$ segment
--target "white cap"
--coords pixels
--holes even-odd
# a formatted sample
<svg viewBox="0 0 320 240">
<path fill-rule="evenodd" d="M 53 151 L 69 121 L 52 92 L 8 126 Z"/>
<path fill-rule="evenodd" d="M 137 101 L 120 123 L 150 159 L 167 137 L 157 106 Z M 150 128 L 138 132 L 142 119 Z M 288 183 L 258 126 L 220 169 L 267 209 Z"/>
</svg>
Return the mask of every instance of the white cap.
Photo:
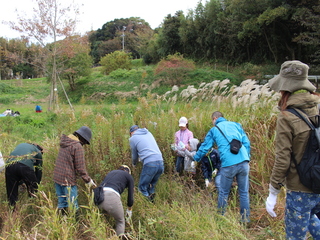
<svg viewBox="0 0 320 240">
<path fill-rule="evenodd" d="M 186 125 L 188 122 L 187 118 L 185 117 L 181 117 L 179 120 L 179 127 L 186 127 Z"/>
</svg>

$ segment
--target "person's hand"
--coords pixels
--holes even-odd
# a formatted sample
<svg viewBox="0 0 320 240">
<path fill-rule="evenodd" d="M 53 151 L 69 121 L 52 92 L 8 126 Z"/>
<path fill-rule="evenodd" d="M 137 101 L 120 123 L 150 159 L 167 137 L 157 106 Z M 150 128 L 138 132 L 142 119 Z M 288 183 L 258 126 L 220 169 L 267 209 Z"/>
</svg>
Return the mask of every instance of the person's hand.
<svg viewBox="0 0 320 240">
<path fill-rule="evenodd" d="M 216 169 L 212 172 L 212 175 L 214 178 L 217 174 L 218 170 Z"/>
<path fill-rule="evenodd" d="M 274 208 L 276 204 L 277 200 L 277 196 L 280 191 L 280 190 L 275 189 L 270 183 L 269 188 L 269 195 L 266 201 L 266 209 L 269 214 L 271 217 L 275 217 L 277 216 L 275 212 L 274 213 Z"/>
<path fill-rule="evenodd" d="M 91 187 L 94 188 L 98 186 L 93 182 L 93 181 L 91 178 L 90 181 L 87 183 L 86 183 L 89 188 Z"/>
<path fill-rule="evenodd" d="M 126 219 L 127 223 L 131 218 L 132 216 L 132 210 L 129 209 L 129 207 L 126 211 Z"/>
<path fill-rule="evenodd" d="M 196 168 L 196 164 L 197 165 L 195 161 L 192 161 L 191 164 L 191 168 Z"/>
<path fill-rule="evenodd" d="M 210 182 L 209 181 L 208 179 L 205 179 L 205 183 L 206 187 L 208 187 Z"/>
</svg>

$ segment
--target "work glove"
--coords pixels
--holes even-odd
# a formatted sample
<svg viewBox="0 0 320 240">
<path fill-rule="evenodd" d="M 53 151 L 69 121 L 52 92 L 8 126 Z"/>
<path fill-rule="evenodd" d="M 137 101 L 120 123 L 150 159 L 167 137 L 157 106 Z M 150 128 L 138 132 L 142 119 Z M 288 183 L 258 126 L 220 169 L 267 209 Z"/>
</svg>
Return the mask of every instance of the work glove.
<svg viewBox="0 0 320 240">
<path fill-rule="evenodd" d="M 208 187 L 210 182 L 209 181 L 208 179 L 205 179 L 205 183 L 206 187 Z"/>
<path fill-rule="evenodd" d="M 192 169 L 196 168 L 197 163 L 194 161 L 191 162 L 191 167 Z"/>
<path fill-rule="evenodd" d="M 212 177 L 215 177 L 217 174 L 218 170 L 216 168 L 212 173 Z"/>
<path fill-rule="evenodd" d="M 127 221 L 131 219 L 132 215 L 132 210 L 127 209 L 126 212 L 126 219 Z"/>
<path fill-rule="evenodd" d="M 93 182 L 93 181 L 91 178 L 90 181 L 87 183 L 86 183 L 89 188 L 91 187 L 94 188 L 98 186 Z"/>
<path fill-rule="evenodd" d="M 271 217 L 275 217 L 277 216 L 275 212 L 274 213 L 274 208 L 276 204 L 277 200 L 277 196 L 280 191 L 280 190 L 275 189 L 270 183 L 269 185 L 269 195 L 266 201 L 266 209 L 269 214 Z"/>
</svg>

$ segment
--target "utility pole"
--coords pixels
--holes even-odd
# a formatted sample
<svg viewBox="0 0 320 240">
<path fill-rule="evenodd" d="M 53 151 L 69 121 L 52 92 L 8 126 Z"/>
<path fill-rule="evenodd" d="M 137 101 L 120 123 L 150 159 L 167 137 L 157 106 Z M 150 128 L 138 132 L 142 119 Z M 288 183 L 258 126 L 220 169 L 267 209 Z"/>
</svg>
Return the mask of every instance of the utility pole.
<svg viewBox="0 0 320 240">
<path fill-rule="evenodd" d="M 124 51 L 124 39 L 125 35 L 124 32 L 126 28 L 127 27 L 123 26 L 123 32 L 121 36 L 122 36 L 122 51 Z"/>
</svg>

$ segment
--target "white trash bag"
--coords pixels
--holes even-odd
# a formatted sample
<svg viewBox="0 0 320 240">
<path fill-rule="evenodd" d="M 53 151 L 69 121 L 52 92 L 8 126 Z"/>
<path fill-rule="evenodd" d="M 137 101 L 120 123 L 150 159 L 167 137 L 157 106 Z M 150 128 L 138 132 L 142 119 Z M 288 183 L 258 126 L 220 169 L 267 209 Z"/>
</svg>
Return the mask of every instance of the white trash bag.
<svg viewBox="0 0 320 240">
<path fill-rule="evenodd" d="M 1 151 L 0 153 L 0 172 L 2 172 L 5 168 L 5 164 Z"/>
</svg>

